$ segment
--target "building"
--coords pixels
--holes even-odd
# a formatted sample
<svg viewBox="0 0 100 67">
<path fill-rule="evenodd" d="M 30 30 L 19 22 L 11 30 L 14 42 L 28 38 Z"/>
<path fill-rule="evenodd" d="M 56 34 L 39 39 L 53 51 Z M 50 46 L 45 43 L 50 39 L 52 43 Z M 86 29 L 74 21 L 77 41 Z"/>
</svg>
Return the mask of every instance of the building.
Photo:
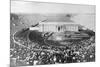
<svg viewBox="0 0 100 67">
<path fill-rule="evenodd" d="M 70 23 L 66 22 L 58 22 L 60 23 L 56 22 L 41 22 L 39 25 L 39 30 L 42 32 L 60 32 L 69 31 L 73 31 L 78 32 L 78 31 L 80 27 L 80 25 L 79 24 L 68 22 Z"/>
</svg>

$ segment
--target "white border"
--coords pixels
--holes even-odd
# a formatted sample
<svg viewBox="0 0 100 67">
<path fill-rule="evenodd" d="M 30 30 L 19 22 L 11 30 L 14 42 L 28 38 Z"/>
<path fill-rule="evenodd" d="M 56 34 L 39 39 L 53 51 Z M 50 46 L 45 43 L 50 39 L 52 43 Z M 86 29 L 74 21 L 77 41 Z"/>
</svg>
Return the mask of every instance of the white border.
<svg viewBox="0 0 100 67">
<path fill-rule="evenodd" d="M 18 1 L 30 1 L 43 2 L 48 2 L 61 3 L 65 3 L 76 4 L 80 4 L 91 5 L 95 5 L 95 0 L 15 0 Z"/>
<path fill-rule="evenodd" d="M 9 15 L 10 11 L 10 0 L 0 0 L 0 24 L 1 22 L 0 27 L 0 48 L 1 46 L 0 51 L 0 67 L 9 67 L 9 49 L 10 45 L 9 47 L 10 41 L 10 21 L 9 17 L 10 19 L 10 13 Z M 39 66 L 42 67 L 52 67 L 50 66 L 55 67 L 55 66 L 62 67 L 67 67 L 65 66 L 70 67 L 76 67 L 74 66 L 81 67 L 99 67 L 100 65 L 99 66 L 100 62 L 100 52 L 99 54 L 100 50 L 99 51 L 100 47 L 99 40 L 100 40 L 99 38 L 100 32 L 99 28 L 100 30 L 99 22 L 100 24 L 99 16 L 100 18 L 100 6 L 99 8 L 100 4 L 99 0 L 28 0 L 26 1 L 31 1 L 46 2 L 50 2 L 61 3 L 65 3 L 80 4 L 86 4 L 91 5 L 95 5 L 99 6 L 97 8 L 96 14 L 97 12 L 96 16 L 97 14 L 96 19 L 96 24 L 97 22 L 96 27 L 96 37 L 97 35 L 96 40 L 96 62 L 81 63 L 77 63 L 63 64 L 49 65 L 37 65 L 37 67 Z M 96 1 L 98 2 L 95 2 Z"/>
</svg>

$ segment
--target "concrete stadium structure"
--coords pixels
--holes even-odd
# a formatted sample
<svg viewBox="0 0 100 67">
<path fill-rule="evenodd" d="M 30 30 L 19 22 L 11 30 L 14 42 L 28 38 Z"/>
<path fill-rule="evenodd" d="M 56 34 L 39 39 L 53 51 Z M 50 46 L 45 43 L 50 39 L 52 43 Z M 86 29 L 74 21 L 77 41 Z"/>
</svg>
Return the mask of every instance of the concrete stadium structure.
<svg viewBox="0 0 100 67">
<path fill-rule="evenodd" d="M 59 22 L 61 23 L 55 22 L 41 22 L 39 25 L 39 30 L 42 32 L 58 32 L 71 31 L 78 32 L 79 28 L 83 27 L 82 26 L 78 24 L 74 23 L 69 23 L 71 22 L 67 23 L 69 22 Z"/>
</svg>

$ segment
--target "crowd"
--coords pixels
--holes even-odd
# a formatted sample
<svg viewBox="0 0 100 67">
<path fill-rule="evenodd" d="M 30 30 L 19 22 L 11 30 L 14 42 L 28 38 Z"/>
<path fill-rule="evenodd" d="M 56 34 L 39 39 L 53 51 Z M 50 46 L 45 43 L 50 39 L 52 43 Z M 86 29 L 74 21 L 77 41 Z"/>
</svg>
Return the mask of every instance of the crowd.
<svg viewBox="0 0 100 67">
<path fill-rule="evenodd" d="M 91 62 L 95 61 L 95 43 L 93 37 L 89 38 L 91 39 L 86 39 L 79 41 L 74 41 L 69 44 L 66 45 L 68 46 L 56 46 L 44 45 L 40 45 L 37 43 L 25 43 L 29 45 L 27 46 L 29 47 L 23 47 L 22 45 L 26 44 L 24 43 L 25 44 L 19 45 L 16 43 L 12 43 L 14 44 L 12 48 L 11 46 L 10 55 L 11 58 L 16 58 L 16 60 L 17 62 L 22 61 L 23 61 L 27 64 L 25 65 L 36 65 L 49 64 L 64 63 L 70 63 L 85 62 Z"/>
</svg>

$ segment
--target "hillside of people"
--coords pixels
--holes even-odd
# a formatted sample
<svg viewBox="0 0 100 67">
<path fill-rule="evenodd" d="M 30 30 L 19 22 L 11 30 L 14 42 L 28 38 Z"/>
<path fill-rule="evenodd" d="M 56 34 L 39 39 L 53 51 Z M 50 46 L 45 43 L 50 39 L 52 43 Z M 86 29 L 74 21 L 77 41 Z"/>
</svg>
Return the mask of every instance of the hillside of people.
<svg viewBox="0 0 100 67">
<path fill-rule="evenodd" d="M 62 45 L 57 46 L 59 43 L 58 44 L 52 41 L 52 43 L 49 43 L 45 40 L 47 39 L 49 35 L 47 36 L 43 36 L 44 33 L 37 31 L 31 31 L 27 28 L 28 29 L 22 29 L 22 30 L 15 33 L 14 36 L 12 36 L 10 48 L 10 57 L 14 62 L 15 60 L 16 65 L 40 65 L 49 64 L 66 63 L 70 63 L 87 62 L 94 62 L 95 60 L 95 34 L 94 32 L 89 30 L 85 31 L 84 29 L 83 33 L 84 32 L 89 34 L 89 38 L 80 40 L 78 41 L 75 40 L 71 41 L 67 41 L 66 45 L 62 46 Z M 82 32 L 82 30 L 80 31 Z"/>
</svg>

